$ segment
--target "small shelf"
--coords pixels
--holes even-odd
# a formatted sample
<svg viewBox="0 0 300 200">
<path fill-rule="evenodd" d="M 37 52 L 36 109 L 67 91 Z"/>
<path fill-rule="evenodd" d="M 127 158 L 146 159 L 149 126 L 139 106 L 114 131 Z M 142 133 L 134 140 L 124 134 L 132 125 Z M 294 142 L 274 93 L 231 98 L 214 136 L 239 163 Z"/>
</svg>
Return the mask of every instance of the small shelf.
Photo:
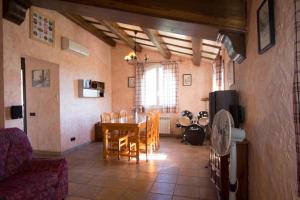
<svg viewBox="0 0 300 200">
<path fill-rule="evenodd" d="M 104 97 L 104 94 L 105 86 L 104 82 L 95 81 L 91 80 L 85 80 L 81 79 L 79 80 L 78 81 L 78 91 L 79 97 L 84 98 L 95 98 Z"/>
</svg>

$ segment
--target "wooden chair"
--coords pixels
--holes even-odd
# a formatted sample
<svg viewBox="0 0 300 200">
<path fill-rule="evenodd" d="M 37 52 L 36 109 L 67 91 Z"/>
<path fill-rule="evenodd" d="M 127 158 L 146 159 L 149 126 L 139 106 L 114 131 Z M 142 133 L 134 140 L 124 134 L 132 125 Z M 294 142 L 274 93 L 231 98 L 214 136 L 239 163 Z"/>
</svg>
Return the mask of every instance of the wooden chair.
<svg viewBox="0 0 300 200">
<path fill-rule="evenodd" d="M 119 117 L 122 118 L 127 118 L 128 116 L 128 112 L 125 110 L 121 110 L 119 113 Z"/>
<path fill-rule="evenodd" d="M 119 158 L 120 160 L 121 152 L 128 151 L 128 134 L 121 134 L 120 131 L 111 131 L 113 132 L 109 132 L 108 139 L 108 151 L 109 151 L 118 156 L 118 160 Z M 117 115 L 114 113 L 103 113 L 101 116 L 101 120 L 103 123 L 108 122 L 109 122 L 113 119 L 115 119 L 116 120 L 118 115 Z"/>
<path fill-rule="evenodd" d="M 154 131 L 153 138 L 154 142 L 155 150 L 159 150 L 160 146 L 159 135 L 159 131 L 160 117 L 160 113 L 159 111 L 155 111 L 153 112 L 154 116 Z"/>
<path fill-rule="evenodd" d="M 149 150 L 151 154 L 152 153 L 154 149 L 154 138 L 153 140 L 154 132 L 155 132 L 154 129 L 155 123 L 154 121 L 155 117 L 154 113 L 150 112 L 151 113 L 147 113 L 146 125 L 146 129 L 145 132 L 140 133 L 140 150 L 144 151 L 146 155 L 146 160 L 148 163 L 148 156 Z"/>
</svg>

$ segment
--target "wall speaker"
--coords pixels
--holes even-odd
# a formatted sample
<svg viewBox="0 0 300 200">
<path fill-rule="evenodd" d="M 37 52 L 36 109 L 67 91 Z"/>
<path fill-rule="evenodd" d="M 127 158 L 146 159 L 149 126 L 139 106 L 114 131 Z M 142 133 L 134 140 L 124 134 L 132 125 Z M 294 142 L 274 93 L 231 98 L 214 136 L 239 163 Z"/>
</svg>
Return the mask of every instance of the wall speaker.
<svg viewBox="0 0 300 200">
<path fill-rule="evenodd" d="M 22 108 L 24 108 L 20 105 L 16 105 L 18 106 L 11 106 L 11 118 L 14 119 L 18 119 L 23 118 L 23 113 Z"/>
</svg>

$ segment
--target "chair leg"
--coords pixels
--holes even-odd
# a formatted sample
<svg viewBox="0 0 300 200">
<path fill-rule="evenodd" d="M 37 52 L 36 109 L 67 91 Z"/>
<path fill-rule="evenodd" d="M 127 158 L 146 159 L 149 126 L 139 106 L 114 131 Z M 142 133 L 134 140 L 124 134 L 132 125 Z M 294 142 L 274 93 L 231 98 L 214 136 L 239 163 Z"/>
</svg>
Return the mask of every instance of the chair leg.
<svg viewBox="0 0 300 200">
<path fill-rule="evenodd" d="M 120 143 L 119 142 L 118 149 L 118 160 L 120 160 L 120 149 L 121 151 L 120 147 Z"/>
<path fill-rule="evenodd" d="M 148 162 L 148 144 L 145 145 L 146 158 L 146 162 Z"/>
</svg>

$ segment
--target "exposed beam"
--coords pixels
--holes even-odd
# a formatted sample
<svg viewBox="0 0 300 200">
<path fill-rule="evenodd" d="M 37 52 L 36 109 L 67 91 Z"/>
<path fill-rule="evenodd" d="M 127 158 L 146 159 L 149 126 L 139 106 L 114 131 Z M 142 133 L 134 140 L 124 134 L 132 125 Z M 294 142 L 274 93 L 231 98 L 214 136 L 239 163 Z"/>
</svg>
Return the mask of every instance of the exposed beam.
<svg viewBox="0 0 300 200">
<path fill-rule="evenodd" d="M 83 17 L 77 15 L 73 15 L 66 13 L 60 13 L 67 18 L 80 26 L 84 29 L 92 34 L 107 44 L 111 46 L 115 46 L 116 44 L 116 42 L 112 39 L 107 36 L 100 30 L 95 27 L 89 23 L 85 21 Z"/>
<path fill-rule="evenodd" d="M 156 47 L 157 49 L 164 58 L 169 59 L 171 58 L 171 54 L 169 50 L 165 44 L 164 44 L 162 40 L 158 35 L 158 31 L 151 29 L 147 29 L 143 28 L 144 33 L 145 33 Z"/>
<path fill-rule="evenodd" d="M 193 56 L 192 60 L 194 65 L 196 66 L 200 66 L 201 61 L 201 57 L 202 43 L 202 39 L 198 37 L 193 37 L 192 40 L 192 44 Z"/>
<path fill-rule="evenodd" d="M 204 0 L 173 0 L 155 1 L 151 0 L 135 1 L 132 4 L 132 1 L 124 0 L 63 0 L 65 1 L 92 6 L 100 7 L 134 13 L 180 21 L 200 24 L 204 24 L 217 27 L 223 29 L 238 31 L 245 31 L 246 23 L 246 0 L 224 0 L 220 1 Z"/>
<path fill-rule="evenodd" d="M 174 16 L 187 16 L 189 12 L 179 15 L 164 16 L 148 15 L 145 13 L 135 13 L 139 10 L 125 11 L 121 9 L 111 8 L 103 6 L 98 5 L 99 2 L 103 2 L 105 1 L 85 0 L 75 0 L 71 2 L 66 0 L 31 0 L 33 5 L 39 7 L 55 10 L 65 13 L 70 13 L 83 16 L 92 17 L 96 19 L 100 19 L 136 25 L 137 26 L 149 28 L 168 32 L 191 36 L 198 36 L 199 34 L 203 36 L 203 38 L 211 40 L 215 40 L 219 32 L 219 28 L 214 26 L 193 22 L 189 20 L 179 19 L 174 19 Z M 119 3 L 120 1 L 115 1 L 113 2 L 109 2 L 113 5 Z M 168 2 L 168 5 L 174 5 L 178 4 L 173 2 Z M 165 2 L 163 1 L 151 1 L 149 4 L 159 2 Z M 133 4 L 129 1 L 121 1 L 127 4 Z M 196 7 L 203 4 L 198 2 Z M 135 1 L 135 3 L 143 2 L 145 1 Z M 172 10 L 168 8 L 163 10 Z M 183 2 L 187 3 L 190 1 L 185 1 Z M 240 0 L 232 0 L 235 1 L 242 1 Z"/>
<path fill-rule="evenodd" d="M 135 47 L 135 42 L 132 38 L 128 36 L 124 30 L 122 30 L 122 29 L 118 24 L 114 22 L 110 22 L 105 20 L 101 20 L 101 23 L 107 27 L 110 31 L 116 35 L 131 48 L 133 49 L 136 48 L 136 51 L 140 52 L 142 49 L 143 48 L 139 45 L 137 43 Z"/>
</svg>

